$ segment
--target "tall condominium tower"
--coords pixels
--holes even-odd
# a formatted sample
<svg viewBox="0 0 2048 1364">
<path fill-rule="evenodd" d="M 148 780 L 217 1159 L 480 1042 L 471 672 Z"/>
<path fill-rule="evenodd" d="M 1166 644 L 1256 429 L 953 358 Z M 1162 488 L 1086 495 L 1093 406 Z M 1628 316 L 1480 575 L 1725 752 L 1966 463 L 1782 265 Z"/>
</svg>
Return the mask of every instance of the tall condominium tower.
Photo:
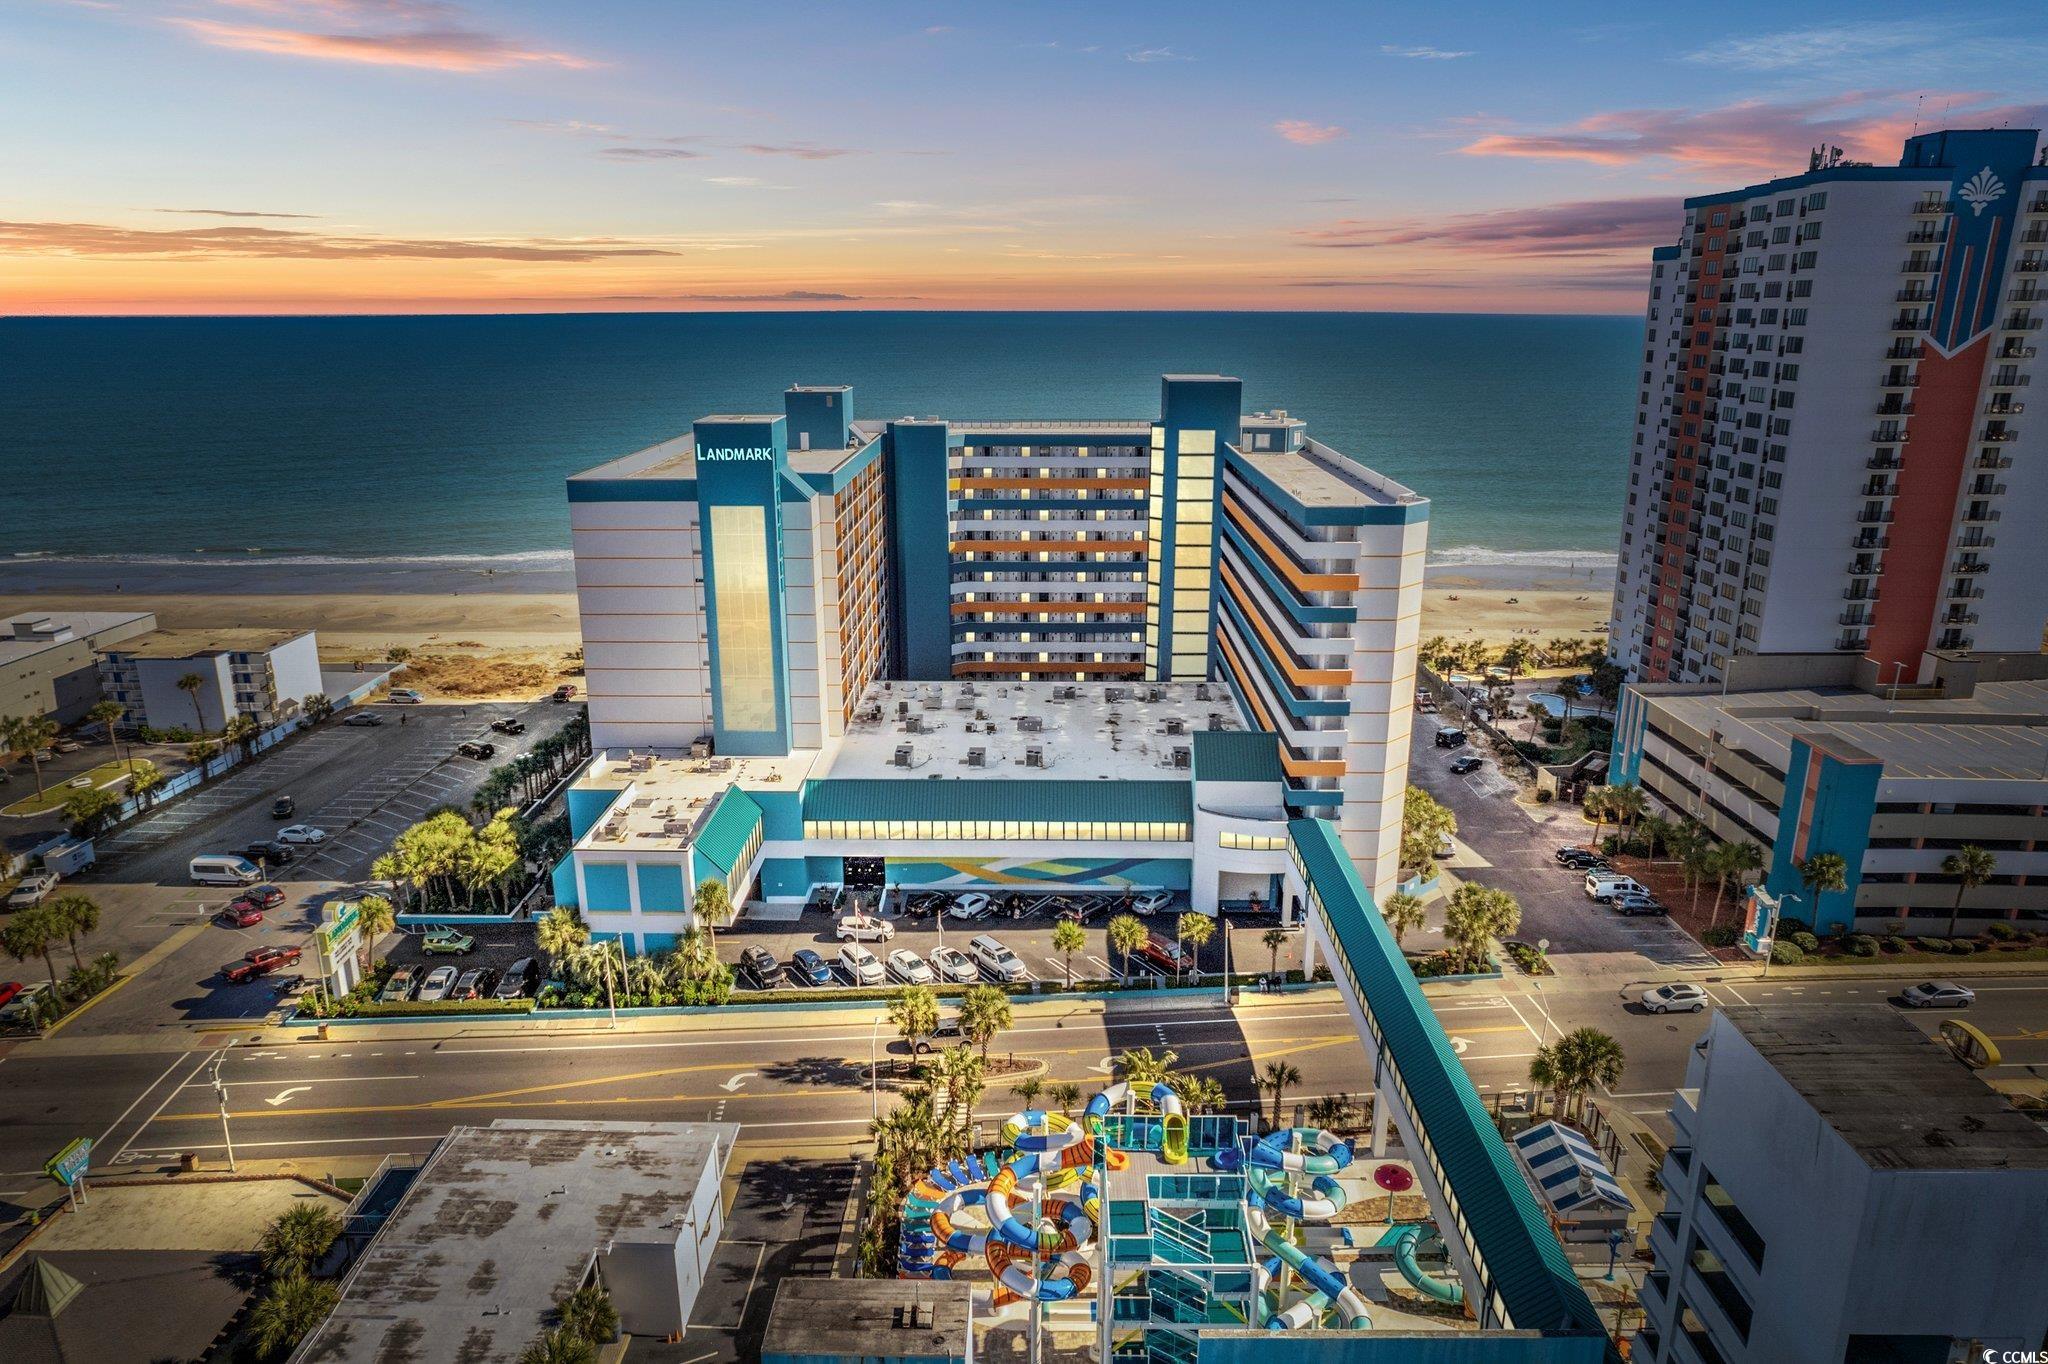
<svg viewBox="0 0 2048 1364">
<path fill-rule="evenodd" d="M 1950 130 L 1910 137 L 1897 166 L 1861 165 L 1821 155 L 1808 173 L 1687 200 L 1679 243 L 1654 251 L 1643 366 L 1612 621 L 1613 650 L 1634 677 L 1649 682 L 1717 682 L 1732 656 L 1843 653 L 1863 659 L 1881 682 L 1914 681 L 1929 649 L 2038 652 L 2048 611 L 2048 557 L 2037 529 L 2048 524 L 2048 440 L 2022 415 L 2048 297 L 2048 168 L 2040 164 L 2038 130 Z"/>
</svg>

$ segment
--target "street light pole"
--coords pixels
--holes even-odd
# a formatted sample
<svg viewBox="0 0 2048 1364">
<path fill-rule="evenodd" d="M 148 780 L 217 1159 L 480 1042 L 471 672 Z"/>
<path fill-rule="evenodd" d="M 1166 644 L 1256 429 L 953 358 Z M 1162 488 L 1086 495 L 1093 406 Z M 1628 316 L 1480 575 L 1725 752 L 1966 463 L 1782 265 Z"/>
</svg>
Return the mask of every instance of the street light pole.
<svg viewBox="0 0 2048 1364">
<path fill-rule="evenodd" d="M 1543 997 L 1540 974 L 1532 974 L 1531 979 L 1535 990 L 1537 1003 L 1546 1021 L 1546 1030 L 1554 1034 L 1559 1031 Z M 1547 954 L 1550 944 L 1548 938 L 1539 938 L 1537 945 L 1540 964 L 1547 961 Z"/>
<path fill-rule="evenodd" d="M 223 1049 L 216 1052 L 212 1078 L 218 1102 L 227 1157 L 231 1173 L 238 1172 L 231 1134 L 226 1091 L 221 1076 L 221 1067 L 227 1052 Z"/>
<path fill-rule="evenodd" d="M 871 1032 L 871 1054 L 870 1077 L 871 1103 L 871 1122 L 878 1120 L 878 1044 L 879 1030 L 884 1017 L 877 1013 Z"/>
</svg>

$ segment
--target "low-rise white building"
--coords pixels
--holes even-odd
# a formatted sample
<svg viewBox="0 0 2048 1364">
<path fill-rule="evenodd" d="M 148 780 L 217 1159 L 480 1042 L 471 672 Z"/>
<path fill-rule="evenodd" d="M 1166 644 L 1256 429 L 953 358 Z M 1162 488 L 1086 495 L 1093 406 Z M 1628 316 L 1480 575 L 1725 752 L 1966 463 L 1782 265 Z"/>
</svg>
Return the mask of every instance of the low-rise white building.
<svg viewBox="0 0 2048 1364">
<path fill-rule="evenodd" d="M 156 630 L 156 616 L 148 611 L 122 612 L 37 612 L 15 617 L 0 627 L 0 716 L 47 717 L 66 724 L 78 721 L 102 696 L 96 653 Z"/>
<path fill-rule="evenodd" d="M 309 697 L 324 694 L 314 630 L 231 629 L 214 631 L 163 630 L 101 652 L 99 666 L 101 687 L 107 697 L 127 707 L 124 723 L 166 729 L 181 727 L 218 732 L 232 715 L 247 714 L 266 725 L 284 718 L 286 701 L 302 706 Z M 190 676 L 200 679 L 194 687 L 180 685 Z"/>
<path fill-rule="evenodd" d="M 1659 1174 L 1668 1199 L 1650 1234 L 1657 1265 L 1641 1291 L 1646 1320 L 1634 1357 L 1655 1364 L 1743 1364 L 1803 1360 L 1864 1364 L 1946 1364 L 1961 1359 L 2034 1357 L 1991 1352 L 2039 1350 L 2048 1328 L 2048 1133 L 1887 1005 L 1731 1007 L 1716 1014 L 1671 1109 L 1676 1135 Z"/>
</svg>

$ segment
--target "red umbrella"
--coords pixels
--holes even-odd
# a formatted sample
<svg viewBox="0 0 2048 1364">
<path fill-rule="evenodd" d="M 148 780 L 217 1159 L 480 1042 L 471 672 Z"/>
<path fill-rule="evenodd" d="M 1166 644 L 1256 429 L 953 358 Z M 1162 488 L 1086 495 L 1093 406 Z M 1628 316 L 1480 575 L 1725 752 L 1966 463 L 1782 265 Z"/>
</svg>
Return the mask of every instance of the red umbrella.
<svg viewBox="0 0 2048 1364">
<path fill-rule="evenodd" d="M 1372 1177 L 1376 1185 L 1389 1193 L 1387 1220 L 1390 1226 L 1393 1222 L 1395 1195 L 1413 1188 L 1415 1181 L 1412 1172 L 1402 1165 L 1388 1163 L 1377 1166 Z"/>
</svg>

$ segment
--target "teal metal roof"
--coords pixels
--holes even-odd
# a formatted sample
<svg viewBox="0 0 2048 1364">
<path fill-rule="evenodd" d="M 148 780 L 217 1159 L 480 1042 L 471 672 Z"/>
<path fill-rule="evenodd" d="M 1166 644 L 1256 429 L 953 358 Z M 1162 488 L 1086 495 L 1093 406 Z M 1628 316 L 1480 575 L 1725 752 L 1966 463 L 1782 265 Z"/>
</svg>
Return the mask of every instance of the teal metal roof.
<svg viewBox="0 0 2048 1364">
<path fill-rule="evenodd" d="M 806 821 L 885 820 L 1028 820 L 1164 822 L 1192 823 L 1192 787 L 1185 781 L 939 779 L 825 779 L 810 782 L 805 786 L 803 815 Z"/>
<path fill-rule="evenodd" d="M 738 787 L 728 787 L 695 842 L 695 849 L 729 877 L 735 874 L 735 864 L 763 820 L 763 811 L 759 804 Z"/>
<path fill-rule="evenodd" d="M 1289 823 L 1291 841 L 1324 909 L 1332 939 L 1344 957 L 1407 1090 L 1414 1114 L 1434 1147 L 1490 1280 L 1516 1330 L 1602 1333 L 1602 1325 L 1538 1203 L 1513 1160 L 1393 938 L 1357 876 L 1331 822 L 1299 818 Z"/>
<path fill-rule="evenodd" d="M 1277 736 L 1265 731 L 1198 731 L 1193 736 L 1193 770 L 1197 781 L 1256 782 L 1279 784 L 1284 781 Z"/>
</svg>

